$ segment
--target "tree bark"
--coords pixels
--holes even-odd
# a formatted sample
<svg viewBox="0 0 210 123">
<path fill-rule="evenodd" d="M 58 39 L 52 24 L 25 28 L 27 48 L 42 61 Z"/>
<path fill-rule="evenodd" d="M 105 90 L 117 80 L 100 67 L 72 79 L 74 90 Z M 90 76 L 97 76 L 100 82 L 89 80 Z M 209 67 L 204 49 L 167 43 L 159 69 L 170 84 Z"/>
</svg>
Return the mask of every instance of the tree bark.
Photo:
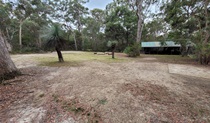
<svg viewBox="0 0 210 123">
<path fill-rule="evenodd" d="M 116 58 L 114 56 L 114 50 L 112 50 L 112 59 Z"/>
<path fill-rule="evenodd" d="M 137 44 L 135 45 L 140 45 L 141 41 L 142 32 L 143 28 L 142 30 L 143 26 L 142 27 L 143 22 L 143 7 L 142 3 L 143 5 L 143 0 L 141 0 L 136 3 L 137 7 L 137 14 L 136 12 L 138 19 L 137 34 L 136 43 Z M 137 55 L 138 57 L 140 54 L 140 50 L 139 46 L 138 46 Z"/>
<path fill-rule="evenodd" d="M 76 52 L 78 50 L 77 45 L 76 34 L 74 32 L 74 36 L 75 48 Z"/>
<path fill-rule="evenodd" d="M 142 30 L 143 16 L 143 10 L 142 3 L 143 5 L 143 0 L 140 0 L 140 1 L 136 3 L 137 7 L 137 12 L 136 12 L 138 19 L 138 24 L 137 31 L 136 42 L 139 43 L 141 42 L 141 37 L 142 33 L 141 35 Z"/>
<path fill-rule="evenodd" d="M 0 82 L 1 84 L 2 80 L 9 79 L 14 77 L 18 74 L 20 74 L 20 73 L 14 64 L 13 61 L 12 61 L 5 43 L 2 32 L 0 30 Z"/>
<path fill-rule="evenodd" d="M 19 40 L 20 52 L 22 48 L 22 23 L 24 22 L 20 21 L 19 30 Z"/>
<path fill-rule="evenodd" d="M 62 54 L 60 48 L 56 47 L 56 51 L 58 56 L 59 62 L 64 62 Z"/>
<path fill-rule="evenodd" d="M 111 49 L 112 47 L 112 59 L 116 58 L 114 56 L 114 54 L 116 46 L 116 44 L 112 44 Z"/>
</svg>

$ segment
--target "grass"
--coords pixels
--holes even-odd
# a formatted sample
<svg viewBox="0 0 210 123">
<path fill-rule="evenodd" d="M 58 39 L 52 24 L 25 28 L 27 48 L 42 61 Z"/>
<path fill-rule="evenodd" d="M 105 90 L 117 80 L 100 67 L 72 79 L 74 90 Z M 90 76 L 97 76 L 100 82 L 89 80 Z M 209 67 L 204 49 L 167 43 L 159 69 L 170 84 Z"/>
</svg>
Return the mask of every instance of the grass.
<svg viewBox="0 0 210 123">
<path fill-rule="evenodd" d="M 52 94 L 52 100 L 56 103 L 55 106 L 50 106 L 50 108 L 54 111 L 51 111 L 51 114 L 56 114 L 64 112 L 68 112 L 72 115 L 76 116 L 77 117 L 81 117 L 83 119 L 87 119 L 87 122 L 90 123 L 95 123 L 102 122 L 102 119 L 100 114 L 97 110 L 90 106 L 82 103 L 77 99 L 75 98 L 76 99 L 67 100 L 64 98 L 56 94 Z M 55 111 L 56 113 L 52 112 Z M 52 107 L 54 108 L 52 108 L 51 107 Z M 59 111 L 61 112 L 58 112 Z"/>
<path fill-rule="evenodd" d="M 35 60 L 39 62 L 41 66 L 59 67 L 66 66 L 79 66 L 83 65 L 81 63 L 88 61 L 96 61 L 108 63 L 123 62 L 129 60 L 126 58 L 118 57 L 114 59 L 112 59 L 110 55 L 99 55 L 95 54 L 92 52 L 80 52 L 78 53 L 63 53 L 63 57 L 65 62 L 61 63 L 58 62 L 57 54 L 54 54 L 56 53 L 46 56 L 39 56 L 35 57 Z"/>
<path fill-rule="evenodd" d="M 117 58 L 113 59 L 112 60 L 111 55 L 98 55 L 93 53 L 95 52 L 68 52 L 70 53 L 65 52 L 63 53 L 63 57 L 65 62 L 62 63 L 58 62 L 57 54 L 54 52 L 55 53 L 41 55 L 39 56 L 34 56 L 35 61 L 39 62 L 40 67 L 41 66 L 60 67 L 69 67 L 67 66 L 76 67 L 84 65 L 81 63 L 85 62 L 90 61 L 88 62 L 95 61 L 107 63 L 118 63 L 123 62 L 136 61 L 134 60 L 140 61 L 144 58 L 156 58 L 155 62 L 156 61 L 166 63 L 186 64 L 197 64 L 197 62 L 192 58 L 185 56 L 187 57 L 181 57 L 181 55 L 155 55 L 141 54 L 141 56 L 139 57 L 134 58 L 130 57 L 126 57 L 126 55 L 116 53 L 115 56 Z"/>
</svg>

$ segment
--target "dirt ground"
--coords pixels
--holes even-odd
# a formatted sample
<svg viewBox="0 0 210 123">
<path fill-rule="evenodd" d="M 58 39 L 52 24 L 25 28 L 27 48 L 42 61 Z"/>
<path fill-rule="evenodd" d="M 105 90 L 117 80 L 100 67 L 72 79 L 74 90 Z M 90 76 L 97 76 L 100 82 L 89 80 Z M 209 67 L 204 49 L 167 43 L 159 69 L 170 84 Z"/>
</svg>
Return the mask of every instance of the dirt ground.
<svg viewBox="0 0 210 123">
<path fill-rule="evenodd" d="M 138 60 L 131 60 L 126 62 L 112 63 L 108 63 L 96 61 L 91 61 L 83 62 L 82 65 L 75 67 L 55 67 L 39 66 L 37 61 L 34 61 L 32 57 L 41 55 L 47 57 L 56 54 L 31 54 L 29 55 L 12 55 L 12 58 L 16 65 L 21 71 L 23 75 L 11 80 L 5 81 L 6 85 L 0 85 L 0 122 L 3 123 L 86 123 L 170 123 L 189 123 L 193 122 L 200 123 L 206 123 L 210 122 L 210 67 L 205 67 L 195 65 L 177 64 L 164 62 L 160 62 L 154 57 L 139 58 Z"/>
</svg>

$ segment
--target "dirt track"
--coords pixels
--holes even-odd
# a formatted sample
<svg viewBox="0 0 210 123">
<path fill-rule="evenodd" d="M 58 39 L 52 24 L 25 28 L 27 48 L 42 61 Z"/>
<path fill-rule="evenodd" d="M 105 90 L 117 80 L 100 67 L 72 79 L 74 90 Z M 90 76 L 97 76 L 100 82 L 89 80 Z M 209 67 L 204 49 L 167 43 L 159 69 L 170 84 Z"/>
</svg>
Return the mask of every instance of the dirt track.
<svg viewBox="0 0 210 123">
<path fill-rule="evenodd" d="M 38 63 L 29 59 L 35 55 L 16 55 L 12 57 L 16 64 L 25 75 L 9 81 L 21 81 L 21 85 L 24 85 L 25 96 L 12 103 L 4 111 L 0 113 L 0 122 L 35 122 L 57 122 L 61 123 L 86 122 L 91 121 L 95 122 L 116 123 L 125 123 L 164 122 L 210 122 L 210 69 L 208 68 L 188 65 L 170 64 L 157 62 L 155 58 L 143 58 L 139 60 L 131 60 L 130 62 L 114 63 L 107 63 L 91 61 L 92 62 L 84 62 L 82 66 L 74 67 L 45 67 L 37 66 Z"/>
</svg>

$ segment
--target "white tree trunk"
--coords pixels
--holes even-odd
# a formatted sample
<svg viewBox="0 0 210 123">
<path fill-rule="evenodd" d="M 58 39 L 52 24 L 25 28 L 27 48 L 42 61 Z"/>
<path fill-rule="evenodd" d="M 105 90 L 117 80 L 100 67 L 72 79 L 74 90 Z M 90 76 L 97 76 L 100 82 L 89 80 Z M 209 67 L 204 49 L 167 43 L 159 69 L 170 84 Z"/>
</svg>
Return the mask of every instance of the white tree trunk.
<svg viewBox="0 0 210 123">
<path fill-rule="evenodd" d="M 20 51 L 22 48 L 22 23 L 24 22 L 20 21 L 19 30 L 19 41 Z"/>
<path fill-rule="evenodd" d="M 10 53 L 12 50 L 12 46 L 8 41 L 6 37 L 3 36 L 5 35 L 2 35 L 4 39 L 4 44 L 5 42 L 6 47 Z"/>
<path fill-rule="evenodd" d="M 78 50 L 77 45 L 76 34 L 74 32 L 74 36 L 75 48 L 76 52 Z"/>
<path fill-rule="evenodd" d="M 9 56 L 8 48 L 7 50 L 6 46 L 2 32 L 0 30 L 0 84 L 3 79 L 7 79 L 9 77 L 7 76 L 14 77 L 18 72 L 18 71 L 16 67 L 11 59 L 10 54 Z"/>
<path fill-rule="evenodd" d="M 141 40 L 142 32 L 143 28 L 142 23 L 143 25 L 143 7 L 142 3 L 143 5 L 143 0 L 140 0 L 138 4 L 137 5 L 138 9 L 137 10 L 138 21 L 137 34 L 136 42 L 139 44 Z"/>
</svg>

